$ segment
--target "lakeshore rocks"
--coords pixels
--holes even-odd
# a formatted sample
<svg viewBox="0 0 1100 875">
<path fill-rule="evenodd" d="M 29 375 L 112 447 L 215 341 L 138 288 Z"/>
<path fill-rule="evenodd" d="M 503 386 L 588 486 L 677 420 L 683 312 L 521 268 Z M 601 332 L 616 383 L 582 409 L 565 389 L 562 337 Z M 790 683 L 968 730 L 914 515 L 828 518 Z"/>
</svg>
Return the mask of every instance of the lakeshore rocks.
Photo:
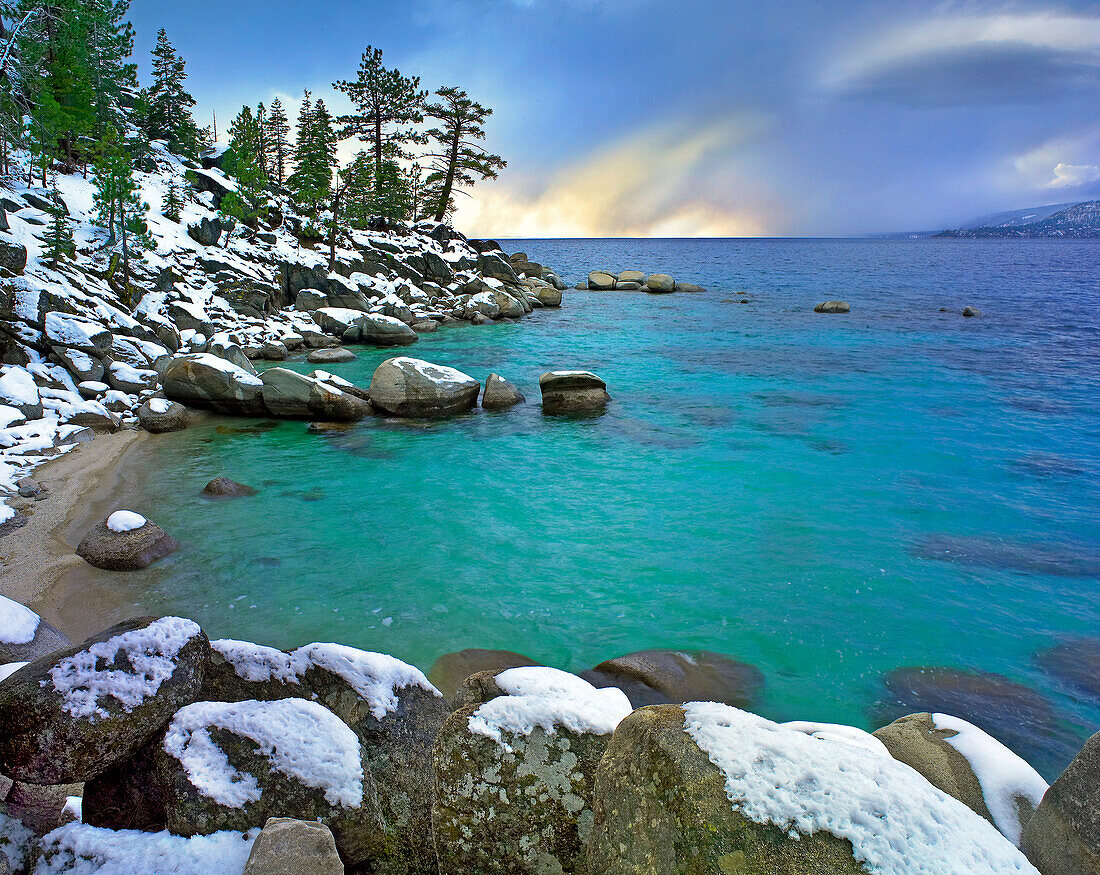
<svg viewBox="0 0 1100 875">
<path fill-rule="evenodd" d="M 344 867 L 338 853 L 331 831 L 324 824 L 281 817 L 273 817 L 268 819 L 253 845 L 244 870 L 244 875 L 343 875 Z"/>
<path fill-rule="evenodd" d="M 675 289 L 675 280 L 670 276 L 666 274 L 654 274 L 649 276 L 646 282 L 646 290 L 651 293 L 672 293 Z"/>
<path fill-rule="evenodd" d="M 1080 752 L 1045 794 L 1034 815 L 1024 827 L 1022 848 L 1043 875 L 1081 875 L 1100 872 L 1100 732 L 1090 738 Z"/>
<path fill-rule="evenodd" d="M 262 394 L 263 384 L 255 372 L 209 353 L 179 355 L 169 362 L 162 374 L 163 387 L 167 398 L 193 406 L 208 408 L 222 413 L 246 416 L 261 416 L 267 413 Z"/>
<path fill-rule="evenodd" d="M 893 758 L 908 765 L 920 773 L 934 786 L 953 797 L 990 822 L 1008 839 L 1019 847 L 1024 825 L 1030 820 L 1048 787 L 1034 769 L 1008 749 L 973 725 L 949 715 L 920 713 L 905 716 L 873 733 L 886 747 Z"/>
<path fill-rule="evenodd" d="M 627 270 L 619 273 L 616 277 L 617 283 L 636 283 L 639 289 L 647 280 L 647 275 L 642 272 L 634 270 Z"/>
<path fill-rule="evenodd" d="M 598 291 L 607 291 L 615 288 L 616 281 L 615 276 L 609 273 L 600 271 L 594 271 L 589 274 L 588 281 L 588 289 Z"/>
<path fill-rule="evenodd" d="M 357 359 L 356 354 L 342 347 L 312 350 L 307 356 L 307 361 L 316 364 L 336 364 L 349 362 Z"/>
<path fill-rule="evenodd" d="M 42 619 L 37 613 L 13 600 L 0 596 L 0 665 L 33 661 L 45 655 L 70 645 L 70 641 L 64 634 Z"/>
<path fill-rule="evenodd" d="M 142 569 L 177 550 L 179 544 L 162 529 L 140 516 L 127 511 L 120 511 L 113 514 L 90 531 L 77 547 L 76 554 L 94 567 L 114 571 L 129 571 Z"/>
<path fill-rule="evenodd" d="M 606 390 L 606 383 L 593 373 L 585 371 L 554 371 L 542 374 L 539 383 L 542 396 L 543 412 L 547 414 L 589 414 L 602 412 L 611 399 Z"/>
<path fill-rule="evenodd" d="M 764 685 L 764 674 L 756 667 L 716 653 L 649 650 L 633 653 L 604 662 L 580 675 L 598 688 L 616 687 L 625 693 L 635 708 L 656 704 L 676 704 L 694 701 L 716 701 L 749 710 L 757 705 Z"/>
<path fill-rule="evenodd" d="M 562 290 L 554 286 L 549 286 L 545 287 L 539 287 L 535 292 L 535 296 L 542 306 L 552 308 L 560 307 L 563 299 Z"/>
<path fill-rule="evenodd" d="M 208 482 L 202 491 L 203 496 L 212 498 L 233 497 L 246 497 L 256 495 L 256 490 L 250 486 L 244 485 L 223 476 L 219 476 Z"/>
<path fill-rule="evenodd" d="M 155 397 L 147 400 L 138 408 L 137 414 L 139 423 L 144 430 L 156 434 L 185 430 L 188 426 L 190 417 L 186 407 L 178 403 L 172 402 L 165 398 Z"/>
<path fill-rule="evenodd" d="M 474 648 L 446 654 L 435 660 L 427 676 L 446 698 L 451 699 L 465 680 L 472 675 L 483 672 L 497 673 L 505 669 L 526 666 L 536 666 L 536 662 L 523 655 L 509 651 L 478 649 Z"/>
<path fill-rule="evenodd" d="M 209 643 L 197 624 L 179 617 L 159 618 L 145 618 L 124 622 L 76 646 L 42 657 L 0 683 L 0 772 L 12 778 L 38 784 L 61 784 L 89 780 L 136 753 L 146 740 L 160 729 L 177 709 L 195 699 L 209 656 Z"/>
<path fill-rule="evenodd" d="M 386 359 L 374 372 L 368 392 L 372 403 L 377 407 L 393 415 L 407 417 L 442 417 L 464 412 L 475 406 L 480 389 L 480 382 L 457 370 L 408 357 Z"/>
<path fill-rule="evenodd" d="M 526 398 L 514 384 L 492 372 L 486 380 L 481 403 L 482 408 L 488 410 L 503 410 L 524 402 Z"/>
<path fill-rule="evenodd" d="M 362 343 L 381 347 L 410 345 L 418 340 L 418 335 L 409 325 L 397 318 L 381 314 L 367 314 L 359 317 L 341 336 L 345 343 Z"/>
<path fill-rule="evenodd" d="M 454 712 L 440 730 L 435 749 L 436 798 L 432 809 L 440 873 L 533 873 L 558 872 L 589 873 L 586 857 L 592 819 L 591 804 L 595 772 L 616 724 L 631 711 L 629 703 L 619 690 L 599 691 L 575 676 L 547 667 L 512 668 L 496 674 L 487 689 L 487 702 L 470 705 Z"/>
<path fill-rule="evenodd" d="M 845 314 L 850 312 L 850 303 L 837 300 L 831 300 L 819 304 L 814 307 L 814 313 L 835 314 Z"/>
<path fill-rule="evenodd" d="M 371 406 L 358 397 L 344 392 L 332 384 L 283 368 L 270 368 L 261 375 L 263 405 L 274 416 L 301 418 L 315 418 L 333 421 L 356 421 L 372 414 Z"/>
</svg>

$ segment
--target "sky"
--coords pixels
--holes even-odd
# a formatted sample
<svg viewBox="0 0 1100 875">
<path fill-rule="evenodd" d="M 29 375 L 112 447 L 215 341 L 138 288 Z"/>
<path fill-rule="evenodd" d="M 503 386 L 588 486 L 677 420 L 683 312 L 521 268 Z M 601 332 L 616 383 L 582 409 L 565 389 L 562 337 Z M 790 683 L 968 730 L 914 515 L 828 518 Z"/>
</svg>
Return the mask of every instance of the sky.
<svg viewBox="0 0 1100 875">
<path fill-rule="evenodd" d="M 130 17 L 137 32 L 135 54 L 144 83 L 157 28 L 163 27 L 185 60 L 199 124 L 208 124 L 214 112 L 222 130 L 241 106 L 280 97 L 293 112 L 305 88 L 338 112 L 349 107 L 331 83 L 354 76 L 366 45 L 382 48 L 386 65 L 420 77 L 425 88 L 456 85 L 493 110 L 485 145 L 509 162 L 499 180 L 480 184 L 460 200 L 454 223 L 469 235 L 506 237 L 699 236 L 827 236 L 941 229 L 994 212 L 1100 197 L 1100 3 L 893 2 L 854 0 L 453 0 L 247 0 L 171 3 L 133 0 Z"/>
</svg>

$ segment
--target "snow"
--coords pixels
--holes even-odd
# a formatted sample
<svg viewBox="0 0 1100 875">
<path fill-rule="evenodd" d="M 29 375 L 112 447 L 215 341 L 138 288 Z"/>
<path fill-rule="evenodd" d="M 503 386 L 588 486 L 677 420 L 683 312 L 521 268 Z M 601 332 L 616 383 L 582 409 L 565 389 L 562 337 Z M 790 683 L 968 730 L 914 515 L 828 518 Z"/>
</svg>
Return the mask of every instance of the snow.
<svg viewBox="0 0 1100 875">
<path fill-rule="evenodd" d="M 254 842 L 260 831 L 257 827 L 247 833 L 223 832 L 189 838 L 173 835 L 165 831 L 153 833 L 128 830 L 116 831 L 72 822 L 55 830 L 42 839 L 43 855 L 32 875 L 242 875 Z"/>
<path fill-rule="evenodd" d="M 991 824 L 958 801 L 934 787 L 910 767 L 850 742 L 816 737 L 726 705 L 711 703 L 685 704 L 685 730 L 725 776 L 726 792 L 733 806 L 752 822 L 777 825 L 793 839 L 823 831 L 851 842 L 855 859 L 872 871 L 897 875 L 1006 875 L 1011 872 L 1037 875 L 1037 870 Z"/>
<path fill-rule="evenodd" d="M 171 403 L 168 399 L 156 397 L 148 400 L 148 407 L 150 411 L 156 414 L 167 414 L 171 407 Z"/>
<path fill-rule="evenodd" d="M 9 868 L 14 871 L 19 871 L 27 857 L 27 853 L 34 839 L 34 834 L 17 819 L 6 815 L 3 811 L 0 811 L 0 853 L 7 857 Z"/>
<path fill-rule="evenodd" d="M 19 406 L 32 406 L 39 404 L 39 396 L 37 387 L 32 377 L 26 370 L 16 367 L 6 368 L 0 379 L 0 400 Z"/>
<path fill-rule="evenodd" d="M 0 681 L 5 680 L 21 668 L 29 664 L 28 662 L 14 662 L 0 665 Z"/>
<path fill-rule="evenodd" d="M 593 373 L 588 371 L 574 370 L 557 370 L 549 372 L 549 375 L 555 377 L 589 377 L 595 379 L 601 379 Z"/>
<path fill-rule="evenodd" d="M 88 348 L 95 348 L 94 337 L 104 334 L 107 330 L 102 325 L 69 315 L 56 312 L 50 312 L 45 315 L 45 333 L 49 339 L 64 346 Z"/>
<path fill-rule="evenodd" d="M 1023 824 L 1019 821 L 1016 797 L 1024 797 L 1036 809 L 1049 787 L 1041 776 L 1026 762 L 1001 743 L 977 727 L 960 718 L 938 713 L 932 715 L 936 729 L 957 732 L 944 740 L 967 760 L 977 777 L 985 803 L 998 830 L 1019 848 Z"/>
<path fill-rule="evenodd" d="M 82 821 L 82 796 L 68 796 L 61 812 L 61 818 L 63 821 L 67 818 L 78 822 Z"/>
<path fill-rule="evenodd" d="M 84 381 L 78 384 L 78 387 L 97 394 L 101 394 L 107 392 L 109 388 L 108 384 L 98 381 Z"/>
<path fill-rule="evenodd" d="M 271 702 L 250 700 L 234 703 L 199 702 L 183 707 L 174 715 L 162 744 L 164 750 L 180 762 L 193 786 L 220 806 L 237 807 L 260 800 L 263 791 L 254 775 L 235 769 L 210 735 L 210 729 L 221 729 L 254 742 L 260 755 L 265 757 L 273 768 L 307 786 L 322 790 L 328 803 L 351 808 L 363 803 L 363 775 L 359 739 L 349 727 L 322 705 L 303 699 L 291 698 Z"/>
<path fill-rule="evenodd" d="M 542 667 L 525 667 L 505 670 L 495 676 L 495 683 L 506 694 L 481 705 L 468 719 L 469 731 L 491 738 L 506 749 L 511 750 L 503 738 L 504 732 L 527 736 L 538 726 L 553 734 L 559 726 L 578 733 L 611 734 L 617 726 L 633 709 L 626 695 L 617 688 L 597 689 L 580 677 L 557 669 Z"/>
<path fill-rule="evenodd" d="M 0 429 L 5 429 L 9 427 L 14 423 L 25 421 L 25 415 L 17 408 L 6 405 L 0 404 Z"/>
<path fill-rule="evenodd" d="M 221 654 L 230 664 L 238 676 L 248 681 L 257 683 L 276 680 L 286 683 L 296 683 L 304 671 L 299 658 L 274 648 L 243 641 L 228 639 L 210 641 L 211 648 Z"/>
<path fill-rule="evenodd" d="M 227 374 L 240 384 L 245 385 L 263 386 L 260 378 L 227 360 L 209 353 L 193 353 L 185 356 L 186 359 L 201 365 Z"/>
<path fill-rule="evenodd" d="M 463 388 L 468 387 L 478 382 L 468 375 L 451 367 L 437 365 L 419 359 L 408 357 L 398 357 L 390 360 L 390 364 L 402 369 L 415 371 L 429 381 L 450 388 Z"/>
<path fill-rule="evenodd" d="M 77 719 L 85 718 L 93 722 L 99 717 L 106 717 L 110 714 L 100 703 L 101 698 L 112 698 L 128 713 L 159 691 L 160 685 L 173 674 L 179 653 L 188 642 L 202 633 L 198 625 L 192 621 L 177 617 L 166 617 L 154 621 L 146 627 L 129 631 L 97 643 L 57 663 L 49 673 L 54 687 L 62 695 L 62 709 Z M 129 670 L 113 667 L 120 652 L 126 654 Z"/>
<path fill-rule="evenodd" d="M 784 727 L 797 730 L 811 736 L 843 743 L 852 744 L 880 755 L 890 756 L 888 749 L 880 740 L 870 733 L 852 726 L 837 724 L 806 721 L 793 721 L 780 724 Z"/>
<path fill-rule="evenodd" d="M 4 596 L 0 596 L 0 642 L 11 644 L 27 644 L 33 640 L 40 622 L 39 616 L 28 608 Z"/>
<path fill-rule="evenodd" d="M 123 533 L 136 530 L 141 528 L 147 524 L 146 518 L 134 512 L 126 510 L 120 510 L 111 514 L 107 521 L 107 528 L 111 531 L 117 533 Z"/>
</svg>

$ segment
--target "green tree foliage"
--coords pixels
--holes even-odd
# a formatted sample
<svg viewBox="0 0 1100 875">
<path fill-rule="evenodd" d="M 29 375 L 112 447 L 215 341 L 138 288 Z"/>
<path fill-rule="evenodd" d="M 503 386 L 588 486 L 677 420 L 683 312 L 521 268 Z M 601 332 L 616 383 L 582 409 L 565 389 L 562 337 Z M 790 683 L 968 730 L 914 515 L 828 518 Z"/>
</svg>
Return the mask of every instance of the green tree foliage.
<svg viewBox="0 0 1100 875">
<path fill-rule="evenodd" d="M 339 139 L 357 138 L 367 143 L 374 161 L 374 180 L 376 201 L 381 205 L 396 199 L 382 190 L 393 175 L 386 163 L 408 159 L 407 145 L 424 141 L 413 126 L 423 122 L 422 106 L 428 92 L 420 90 L 420 77 L 405 77 L 398 70 L 385 68 L 382 63 L 382 51 L 368 46 L 363 54 L 356 81 L 340 80 L 333 87 L 347 94 L 355 109 L 354 113 L 340 117 Z"/>
<path fill-rule="evenodd" d="M 75 254 L 75 247 L 72 228 L 68 216 L 60 205 L 60 197 L 55 183 L 53 187 L 51 201 L 55 205 L 50 209 L 51 220 L 43 237 L 44 256 L 51 268 L 57 269 L 62 258 L 72 258 Z"/>
<path fill-rule="evenodd" d="M 326 207 L 332 195 L 332 179 L 336 161 L 337 140 L 333 128 L 333 120 L 322 99 L 312 105 L 310 94 L 306 91 L 299 115 L 297 137 L 294 156 L 295 170 L 286 181 L 293 201 L 305 213 L 314 217 Z"/>
<path fill-rule="evenodd" d="M 428 131 L 427 136 L 435 145 L 435 150 L 426 156 L 431 159 L 432 171 L 426 181 L 435 195 L 434 219 L 442 222 L 452 207 L 452 194 L 481 180 L 498 178 L 498 172 L 506 166 L 504 159 L 485 150 L 477 143 L 485 138 L 484 123 L 493 111 L 470 99 L 464 90 L 453 87 L 442 87 L 434 93 L 440 100 L 425 107 L 425 115 L 438 122 L 437 126 Z"/>
<path fill-rule="evenodd" d="M 145 131 L 149 139 L 165 140 L 170 150 L 177 154 L 193 158 L 197 155 L 200 144 L 200 133 L 191 113 L 196 101 L 185 89 L 186 72 L 184 60 L 178 55 L 168 40 L 165 30 L 161 28 L 158 33 L 156 45 L 152 51 L 152 67 L 153 81 L 146 94 L 147 110 Z"/>
<path fill-rule="evenodd" d="M 266 137 L 269 150 L 268 163 L 275 181 L 281 186 L 285 183 L 286 168 L 290 155 L 288 141 L 290 130 L 287 116 L 280 99 L 276 97 L 273 101 L 267 119 Z"/>
<path fill-rule="evenodd" d="M 172 176 L 168 183 L 162 203 L 162 215 L 172 221 L 178 223 L 181 221 L 182 212 L 185 205 L 182 190 L 176 178 Z"/>
<path fill-rule="evenodd" d="M 220 210 L 252 227 L 267 203 L 266 190 L 268 180 L 264 165 L 265 145 L 262 125 L 249 106 L 244 106 L 230 127 L 230 144 L 224 160 L 224 169 L 237 181 L 237 190 L 223 197 Z"/>
<path fill-rule="evenodd" d="M 97 223 L 108 231 L 107 246 L 112 247 L 120 243 L 124 269 L 124 286 L 128 288 L 130 279 L 130 256 L 153 246 L 144 219 L 149 207 L 140 200 L 140 189 L 134 177 L 133 159 L 114 128 L 108 128 L 101 143 L 93 169 L 93 180 L 95 187 L 94 201 L 97 212 Z"/>
</svg>

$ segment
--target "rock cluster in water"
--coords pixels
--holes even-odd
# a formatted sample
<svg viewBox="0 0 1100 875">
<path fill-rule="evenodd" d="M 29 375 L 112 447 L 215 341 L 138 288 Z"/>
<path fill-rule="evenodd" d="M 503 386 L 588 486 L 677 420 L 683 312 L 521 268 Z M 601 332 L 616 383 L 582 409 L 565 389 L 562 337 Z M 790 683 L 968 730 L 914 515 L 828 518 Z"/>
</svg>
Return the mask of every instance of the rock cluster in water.
<svg viewBox="0 0 1100 875">
<path fill-rule="evenodd" d="M 683 292 L 696 293 L 705 291 L 700 287 L 691 283 L 679 282 L 667 274 L 648 274 L 634 270 L 615 272 L 598 270 L 589 273 L 587 281 L 580 283 L 575 287 L 579 290 L 606 291 L 614 290 L 633 291 L 643 291 L 653 294 L 663 294 L 675 292 Z"/>
</svg>

